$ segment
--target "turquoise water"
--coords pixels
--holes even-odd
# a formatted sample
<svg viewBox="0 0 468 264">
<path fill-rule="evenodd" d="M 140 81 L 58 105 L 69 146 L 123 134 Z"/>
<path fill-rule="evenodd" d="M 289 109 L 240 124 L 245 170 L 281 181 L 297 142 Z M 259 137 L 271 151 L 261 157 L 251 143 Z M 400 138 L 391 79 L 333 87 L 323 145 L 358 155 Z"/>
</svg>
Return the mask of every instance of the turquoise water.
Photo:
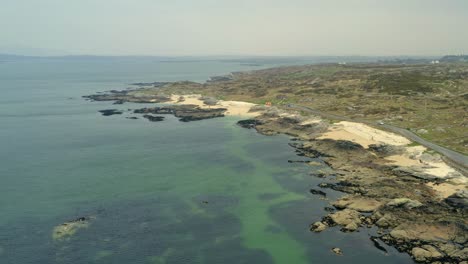
<svg viewBox="0 0 468 264">
<path fill-rule="evenodd" d="M 186 80 L 203 81 L 210 76 L 234 71 L 255 69 L 255 67 L 227 61 L 185 61 L 166 63 L 149 58 L 35 60 L 0 63 L 0 264 L 36 263 L 280 263 L 412 263 L 409 257 L 389 249 L 389 256 L 374 248 L 368 236 L 376 230 L 362 229 L 359 233 L 343 234 L 336 227 L 316 235 L 308 230 L 309 224 L 320 219 L 328 202 L 310 194 L 308 190 L 324 180 L 311 177 L 309 171 L 320 168 L 286 161 L 300 159 L 288 145 L 290 139 L 285 136 L 266 137 L 234 125 L 239 118 L 232 117 L 183 123 L 170 116 L 163 122 L 153 123 L 143 119 L 133 120 L 123 118 L 131 115 L 128 111 L 122 116 L 103 117 L 96 111 L 108 108 L 133 109 L 142 105 L 128 104 L 115 106 L 105 102 L 86 102 L 81 96 L 101 91 L 126 88 L 128 83 L 137 82 Z M 68 241 L 53 241 L 51 232 L 56 225 L 83 216 L 94 217 L 88 228 L 80 229 Z M 336 256 L 330 250 L 333 246 L 342 248 L 345 256 Z M 331 199 L 342 194 L 327 191 Z"/>
</svg>

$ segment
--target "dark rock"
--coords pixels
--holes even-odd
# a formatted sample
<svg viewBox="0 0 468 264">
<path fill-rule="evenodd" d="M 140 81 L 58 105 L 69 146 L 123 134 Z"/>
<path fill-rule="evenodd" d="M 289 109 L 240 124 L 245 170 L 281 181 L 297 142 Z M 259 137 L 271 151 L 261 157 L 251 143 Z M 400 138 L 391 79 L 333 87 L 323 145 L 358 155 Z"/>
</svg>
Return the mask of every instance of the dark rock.
<svg viewBox="0 0 468 264">
<path fill-rule="evenodd" d="M 416 178 L 429 181 L 437 181 L 440 179 L 436 176 L 435 176 L 422 172 L 419 171 L 410 167 L 395 167 L 397 168 L 393 168 L 392 171 L 395 175 L 400 176 L 407 176 Z"/>
<path fill-rule="evenodd" d="M 333 187 L 337 186 L 336 185 L 331 183 L 321 183 L 318 185 L 320 188 L 324 188 L 333 189 Z"/>
<path fill-rule="evenodd" d="M 139 118 L 137 117 L 127 117 L 125 118 L 135 120 Z"/>
<path fill-rule="evenodd" d="M 393 155 L 402 153 L 404 150 L 402 147 L 389 145 L 387 144 L 372 144 L 368 146 L 369 150 L 373 151 L 374 152 L 385 156 L 388 155 Z"/>
<path fill-rule="evenodd" d="M 150 108 L 146 108 L 138 109 L 134 110 L 134 113 L 144 113 L 146 114 L 150 113 L 155 114 L 172 114 L 180 119 L 178 120 L 182 122 L 187 122 L 200 120 L 213 118 L 220 117 L 224 117 L 224 112 L 228 109 L 222 108 L 215 108 L 207 109 L 201 108 L 195 105 L 174 105 L 172 106 L 158 107 Z"/>
<path fill-rule="evenodd" d="M 119 114 L 119 115 L 123 113 L 122 111 L 115 109 L 108 109 L 104 110 L 99 110 L 100 113 L 104 116 L 109 116 Z"/>
<path fill-rule="evenodd" d="M 97 94 L 84 96 L 82 97 L 92 101 L 115 101 L 117 105 L 121 102 L 146 103 L 161 103 L 170 101 L 171 99 L 170 97 L 162 94 L 153 94 L 145 95 L 143 94 L 129 93 L 133 91 L 119 91 L 113 90 L 109 92 L 102 94 Z"/>
<path fill-rule="evenodd" d="M 255 119 L 249 119 L 247 120 L 242 120 L 237 122 L 238 125 L 244 128 L 253 129 L 251 128 L 256 128 L 257 125 L 261 125 L 264 124 L 260 121 Z"/>
<path fill-rule="evenodd" d="M 331 156 L 327 154 L 320 151 L 314 149 L 310 147 L 306 147 L 303 145 L 305 144 L 293 142 L 295 143 L 289 143 L 290 146 L 296 149 L 296 151 L 302 153 L 306 156 L 312 158 L 327 157 L 331 157 Z"/>
<path fill-rule="evenodd" d="M 75 219 L 69 222 L 79 222 L 88 221 L 90 218 L 86 216 L 82 216 L 84 217 L 80 217 Z"/>
<path fill-rule="evenodd" d="M 326 193 L 320 190 L 312 189 L 310 189 L 310 193 L 315 194 L 313 195 L 318 195 L 324 197 L 326 197 Z"/>
<path fill-rule="evenodd" d="M 371 236 L 370 239 L 373 243 L 376 248 L 384 252 L 384 253 L 388 253 L 386 249 L 380 244 L 378 237 Z"/>
<path fill-rule="evenodd" d="M 337 140 L 336 143 L 337 148 L 341 149 L 350 150 L 354 150 L 363 149 L 363 147 L 359 144 L 351 141 L 345 140 Z"/>
<path fill-rule="evenodd" d="M 162 87 L 170 83 L 168 82 L 156 82 L 146 83 L 140 82 L 138 83 L 133 83 L 130 85 L 141 86 L 147 86 L 158 87 L 156 88 Z"/>
<path fill-rule="evenodd" d="M 122 104 L 126 101 L 124 100 L 116 100 L 113 104 L 115 105 Z"/>
<path fill-rule="evenodd" d="M 464 190 L 462 190 L 457 192 L 445 199 L 445 202 L 451 206 L 454 207 L 464 209 L 468 209 L 468 191 Z"/>
<path fill-rule="evenodd" d="M 147 115 L 144 115 L 142 116 L 152 122 L 159 122 L 164 120 L 164 117 L 162 116 L 154 116 L 146 114 Z"/>
</svg>

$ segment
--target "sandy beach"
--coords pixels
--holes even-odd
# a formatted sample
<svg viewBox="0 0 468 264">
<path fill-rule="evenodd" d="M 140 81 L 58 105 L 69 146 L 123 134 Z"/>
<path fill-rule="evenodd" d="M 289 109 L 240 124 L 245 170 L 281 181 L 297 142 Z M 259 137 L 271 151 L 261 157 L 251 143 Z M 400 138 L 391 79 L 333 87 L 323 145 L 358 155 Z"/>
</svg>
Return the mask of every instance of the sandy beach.
<svg viewBox="0 0 468 264">
<path fill-rule="evenodd" d="M 226 116 L 236 116 L 251 117 L 255 117 L 261 114 L 260 112 L 250 112 L 251 108 L 256 104 L 246 102 L 236 101 L 229 101 L 217 100 L 216 104 L 210 105 L 205 104 L 201 95 L 197 94 L 184 95 L 180 95 L 172 94 L 170 104 L 176 104 L 195 105 L 201 108 L 226 108 L 227 110 L 225 113 Z"/>
</svg>

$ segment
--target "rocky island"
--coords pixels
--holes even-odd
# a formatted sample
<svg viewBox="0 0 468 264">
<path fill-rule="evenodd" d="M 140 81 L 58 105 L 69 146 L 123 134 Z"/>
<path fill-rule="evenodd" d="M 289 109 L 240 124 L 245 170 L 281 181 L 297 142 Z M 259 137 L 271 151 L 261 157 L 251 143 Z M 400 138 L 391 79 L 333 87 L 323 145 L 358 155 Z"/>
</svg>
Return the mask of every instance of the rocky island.
<svg viewBox="0 0 468 264">
<path fill-rule="evenodd" d="M 379 235 L 369 237 L 371 243 L 381 250 L 386 251 L 380 244 L 385 243 L 411 255 L 415 261 L 423 263 L 468 263 L 468 179 L 466 173 L 466 156 L 462 153 L 455 163 L 438 153 L 397 134 L 383 130 L 378 124 L 390 124 L 407 129 L 426 139 L 460 152 L 467 153 L 466 120 L 468 93 L 468 65 L 461 63 L 442 63 L 438 65 L 417 64 L 411 65 L 385 64 L 328 65 L 294 66 L 231 74 L 224 78 L 213 78 L 205 83 L 187 82 L 140 84 L 138 89 L 86 96 L 89 100 L 148 103 L 162 103 L 166 105 L 134 110 L 134 114 L 142 114 L 151 121 L 159 121 L 163 119 L 149 114 L 165 115 L 172 114 L 184 122 L 233 115 L 249 118 L 238 122 L 240 126 L 256 130 L 263 135 L 288 134 L 294 139 L 290 144 L 301 157 L 320 158 L 330 169 L 312 175 L 324 181 L 310 192 L 320 198 L 327 197 L 327 188 L 347 194 L 337 200 L 330 202 L 329 213 L 311 222 L 310 230 L 314 232 L 325 232 L 330 227 L 339 226 L 343 232 L 356 232 L 364 228 L 377 227 Z M 311 107 L 318 110 L 315 115 L 290 106 L 293 105 Z M 339 249 L 334 249 L 335 254 L 343 254 Z M 377 121 L 376 125 L 372 125 L 367 121 Z M 346 120 L 340 120 L 340 116 L 346 116 Z"/>
</svg>

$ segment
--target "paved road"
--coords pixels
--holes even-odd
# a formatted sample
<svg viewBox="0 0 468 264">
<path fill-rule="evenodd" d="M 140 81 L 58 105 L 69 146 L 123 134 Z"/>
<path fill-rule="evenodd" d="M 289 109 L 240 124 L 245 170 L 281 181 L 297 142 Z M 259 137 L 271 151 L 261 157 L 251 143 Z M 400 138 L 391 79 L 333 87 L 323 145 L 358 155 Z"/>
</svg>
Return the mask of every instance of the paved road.
<svg viewBox="0 0 468 264">
<path fill-rule="evenodd" d="M 443 155 L 444 161 L 455 167 L 466 176 L 468 173 L 468 157 L 462 154 L 430 142 L 420 137 L 408 130 L 390 125 L 386 124 L 380 125 L 376 122 L 372 122 L 364 120 L 356 119 L 352 119 L 347 117 L 326 113 L 304 106 L 294 104 L 290 104 L 289 107 L 324 117 L 330 119 L 335 119 L 339 120 L 352 121 L 366 124 L 381 127 L 387 130 L 403 136 L 426 147 L 435 151 Z"/>
</svg>

